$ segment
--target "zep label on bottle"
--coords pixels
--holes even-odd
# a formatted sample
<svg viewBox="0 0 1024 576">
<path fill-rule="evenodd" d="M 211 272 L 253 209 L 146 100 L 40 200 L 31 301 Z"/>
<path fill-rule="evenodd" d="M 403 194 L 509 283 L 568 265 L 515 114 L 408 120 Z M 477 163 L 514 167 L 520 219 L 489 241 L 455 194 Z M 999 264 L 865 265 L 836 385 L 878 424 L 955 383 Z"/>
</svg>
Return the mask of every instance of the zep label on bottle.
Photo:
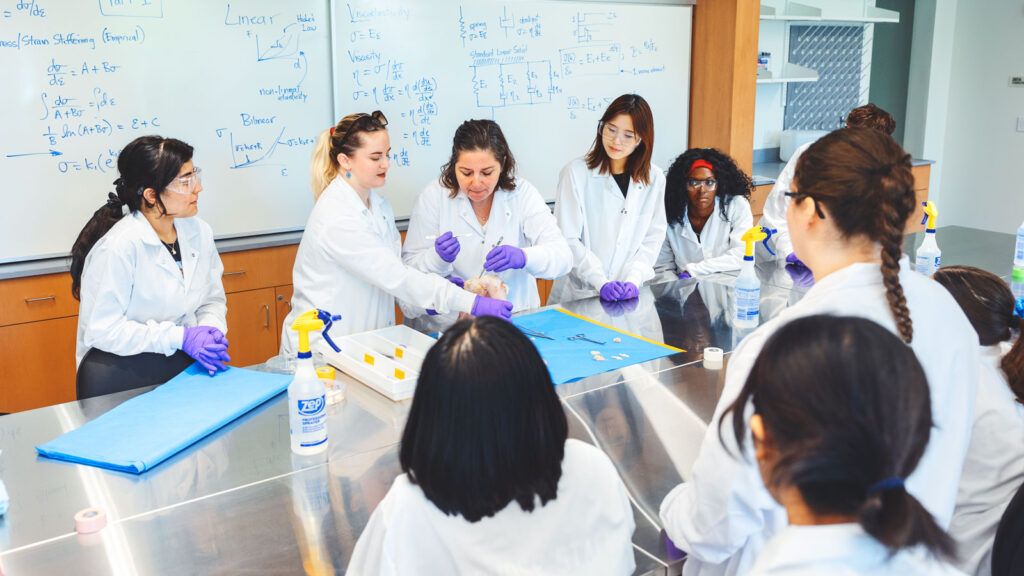
<svg viewBox="0 0 1024 576">
<path fill-rule="evenodd" d="M 297 425 L 298 430 L 292 430 L 292 434 L 297 434 L 303 439 L 299 442 L 302 447 L 310 447 L 318 445 L 326 441 L 325 429 L 326 425 L 326 403 L 324 394 L 312 398 L 302 399 L 296 399 L 299 418 Z"/>
</svg>

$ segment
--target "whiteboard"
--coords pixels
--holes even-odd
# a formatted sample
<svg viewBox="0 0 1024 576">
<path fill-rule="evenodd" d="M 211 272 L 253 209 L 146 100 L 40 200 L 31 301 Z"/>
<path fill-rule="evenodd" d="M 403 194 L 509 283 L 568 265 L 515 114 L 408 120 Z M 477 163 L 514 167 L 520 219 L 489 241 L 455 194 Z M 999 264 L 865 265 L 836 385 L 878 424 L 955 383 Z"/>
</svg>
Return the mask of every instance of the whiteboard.
<svg viewBox="0 0 1024 576">
<path fill-rule="evenodd" d="M 333 123 L 329 12 L 326 0 L 223 0 L 21 0 L 0 5 L 0 70 L 4 70 L 6 88 L 0 92 L 3 127 L 0 143 L 3 209 L 0 213 L 0 263 L 68 254 L 77 234 L 113 188 L 118 152 L 137 136 L 153 134 L 182 139 L 195 147 L 194 163 L 204 170 L 198 211 L 219 238 L 302 228 L 312 207 L 308 166 L 315 134 Z"/>
<path fill-rule="evenodd" d="M 334 2 L 332 12 L 335 109 L 339 115 L 381 109 L 388 119 L 392 150 L 388 183 L 381 191 L 392 203 L 397 219 L 409 216 L 417 194 L 440 173 L 440 167 L 449 159 L 454 131 L 467 118 L 489 118 L 499 122 L 518 164 L 518 174 L 536 185 L 548 201 L 554 199 L 558 173 L 567 162 L 586 153 L 594 139 L 602 112 L 617 95 L 632 92 L 642 95 L 651 106 L 655 123 L 654 162 L 664 168 L 687 147 L 692 7 L 682 6 L 565 2 L 418 0 L 356 0 Z"/>
</svg>

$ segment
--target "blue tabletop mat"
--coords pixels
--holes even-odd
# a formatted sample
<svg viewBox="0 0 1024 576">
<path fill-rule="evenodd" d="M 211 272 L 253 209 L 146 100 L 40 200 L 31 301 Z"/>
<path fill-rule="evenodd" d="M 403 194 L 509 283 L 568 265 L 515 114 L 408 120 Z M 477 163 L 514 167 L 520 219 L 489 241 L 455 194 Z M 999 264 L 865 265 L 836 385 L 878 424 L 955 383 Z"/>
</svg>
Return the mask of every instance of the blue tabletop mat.
<svg viewBox="0 0 1024 576">
<path fill-rule="evenodd" d="M 555 340 L 532 336 L 524 331 L 532 340 L 547 365 L 554 383 L 559 384 L 674 354 L 682 350 L 611 327 L 561 309 L 551 309 L 515 317 L 511 321 L 519 327 L 543 333 Z M 581 333 L 588 338 L 605 343 L 597 344 L 584 340 L 567 340 Z M 591 351 L 599 351 L 604 361 L 595 361 Z M 613 342 L 618 337 L 622 342 Z"/>
<path fill-rule="evenodd" d="M 211 378 L 198 364 L 193 364 L 178 376 L 149 392 L 131 399 L 86 424 L 36 448 L 41 455 L 51 458 L 139 474 L 153 467 L 285 390 L 292 380 L 292 375 L 273 374 L 231 367 Z"/>
</svg>

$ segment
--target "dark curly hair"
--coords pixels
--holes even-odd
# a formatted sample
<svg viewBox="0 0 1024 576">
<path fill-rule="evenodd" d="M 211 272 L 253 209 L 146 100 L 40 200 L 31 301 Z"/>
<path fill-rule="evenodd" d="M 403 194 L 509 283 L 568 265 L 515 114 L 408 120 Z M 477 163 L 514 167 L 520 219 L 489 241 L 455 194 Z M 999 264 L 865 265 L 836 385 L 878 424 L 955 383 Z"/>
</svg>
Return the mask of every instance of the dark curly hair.
<svg viewBox="0 0 1024 576">
<path fill-rule="evenodd" d="M 677 223 L 682 224 L 686 218 L 689 201 L 687 190 L 687 182 L 693 164 L 698 160 L 704 160 L 711 164 L 715 178 L 718 183 L 716 194 L 719 204 L 720 217 L 728 222 L 727 209 L 734 196 L 742 196 L 749 200 L 754 187 L 749 176 L 739 168 L 731 157 L 713 148 L 691 148 L 676 158 L 671 165 L 666 176 L 665 203 L 668 224 Z"/>
<path fill-rule="evenodd" d="M 476 150 L 490 151 L 501 165 L 501 171 L 496 189 L 511 191 L 515 189 L 515 174 L 516 164 L 512 153 L 500 127 L 495 121 L 484 119 L 464 121 L 456 130 L 453 140 L 451 156 L 447 163 L 441 168 L 440 183 L 448 189 L 450 198 L 455 198 L 460 190 L 455 167 L 461 153 Z"/>
</svg>

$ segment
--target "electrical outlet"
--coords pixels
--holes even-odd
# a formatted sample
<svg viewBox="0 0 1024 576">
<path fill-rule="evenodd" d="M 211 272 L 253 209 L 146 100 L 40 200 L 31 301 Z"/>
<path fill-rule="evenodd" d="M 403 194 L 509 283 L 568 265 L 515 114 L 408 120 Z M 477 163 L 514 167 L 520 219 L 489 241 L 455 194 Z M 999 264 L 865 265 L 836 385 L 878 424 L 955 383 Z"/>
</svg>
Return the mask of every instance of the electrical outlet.
<svg viewBox="0 0 1024 576">
<path fill-rule="evenodd" d="M 1020 87 L 1024 88 L 1024 76 L 1011 76 L 1009 79 L 1009 87 Z"/>
</svg>

